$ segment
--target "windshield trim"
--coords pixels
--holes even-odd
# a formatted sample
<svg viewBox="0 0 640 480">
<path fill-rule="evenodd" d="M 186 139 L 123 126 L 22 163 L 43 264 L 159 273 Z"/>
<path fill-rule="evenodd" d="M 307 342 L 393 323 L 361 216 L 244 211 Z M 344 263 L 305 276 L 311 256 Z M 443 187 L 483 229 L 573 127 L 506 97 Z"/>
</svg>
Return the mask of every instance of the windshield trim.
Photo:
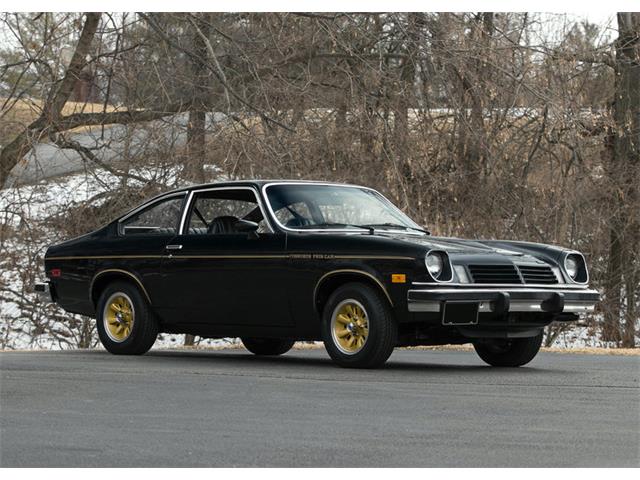
<svg viewBox="0 0 640 480">
<path fill-rule="evenodd" d="M 262 186 L 262 192 L 267 209 L 276 225 L 282 230 L 301 233 L 308 232 L 344 232 L 365 233 L 362 227 L 322 228 L 305 228 L 301 229 L 288 227 L 285 226 L 278 220 L 272 207 L 267 193 L 267 189 L 272 186 L 285 185 L 331 186 L 335 187 L 354 188 L 371 191 L 378 195 L 382 201 L 407 218 L 415 225 L 420 228 L 417 224 L 382 194 L 375 189 L 363 186 L 349 184 L 345 184 L 326 182 L 306 182 L 284 181 L 282 182 L 273 182 L 267 183 Z M 413 232 L 409 230 L 385 228 L 379 230 L 390 233 L 399 233 L 422 236 L 423 234 L 419 232 Z"/>
</svg>

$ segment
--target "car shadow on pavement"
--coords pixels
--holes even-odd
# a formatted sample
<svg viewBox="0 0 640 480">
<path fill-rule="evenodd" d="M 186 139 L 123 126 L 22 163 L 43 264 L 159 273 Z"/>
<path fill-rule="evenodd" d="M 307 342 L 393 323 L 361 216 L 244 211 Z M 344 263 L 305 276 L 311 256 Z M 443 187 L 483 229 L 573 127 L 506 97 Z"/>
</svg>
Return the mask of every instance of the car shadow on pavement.
<svg viewBox="0 0 640 480">
<path fill-rule="evenodd" d="M 309 351 L 295 351 L 281 356 L 257 356 L 240 349 L 229 349 L 227 350 L 152 350 L 145 356 L 171 358 L 176 361 L 194 362 L 192 361 L 202 362 L 214 360 L 220 365 L 244 364 L 259 367 L 265 366 L 278 367 L 288 367 L 292 366 L 305 367 L 318 367 L 348 371 L 353 371 L 353 369 L 343 369 L 334 364 L 325 352 L 321 350 L 313 350 L 313 354 L 305 353 Z M 433 357 L 429 358 L 429 352 L 425 352 L 424 362 L 420 358 L 410 361 L 392 356 L 384 366 L 376 370 L 367 370 L 372 372 L 379 371 L 411 372 L 424 371 L 435 372 L 439 371 L 456 372 L 480 372 L 484 375 L 490 372 L 498 372 L 502 375 L 511 373 L 526 374 L 546 371 L 548 369 L 531 366 L 516 368 L 499 368 L 475 363 L 472 352 L 455 352 L 459 353 L 469 353 L 469 364 L 447 363 L 445 359 L 437 363 L 433 363 Z M 556 373 L 561 373 L 561 370 L 553 369 Z M 298 354 L 304 352 L 303 356 Z"/>
</svg>

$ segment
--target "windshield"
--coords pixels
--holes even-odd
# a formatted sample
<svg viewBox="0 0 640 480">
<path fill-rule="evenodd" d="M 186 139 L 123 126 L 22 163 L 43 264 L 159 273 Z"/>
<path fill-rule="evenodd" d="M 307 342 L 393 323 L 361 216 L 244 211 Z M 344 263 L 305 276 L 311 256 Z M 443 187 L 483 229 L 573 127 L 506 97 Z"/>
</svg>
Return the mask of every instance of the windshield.
<svg viewBox="0 0 640 480">
<path fill-rule="evenodd" d="M 383 196 L 374 191 L 360 187 L 310 184 L 280 184 L 266 187 L 266 197 L 278 222 L 286 228 L 303 230 L 308 229 L 331 228 L 344 229 L 362 228 L 401 229 L 415 231 L 424 231 Z"/>
</svg>

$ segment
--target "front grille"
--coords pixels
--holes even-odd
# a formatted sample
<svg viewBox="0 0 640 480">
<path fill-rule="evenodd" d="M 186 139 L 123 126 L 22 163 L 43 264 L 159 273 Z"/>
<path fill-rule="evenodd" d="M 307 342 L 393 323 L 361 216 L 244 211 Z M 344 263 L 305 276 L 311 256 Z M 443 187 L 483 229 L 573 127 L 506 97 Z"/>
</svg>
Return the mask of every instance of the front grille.
<svg viewBox="0 0 640 480">
<path fill-rule="evenodd" d="M 520 265 L 518 267 L 526 284 L 556 284 L 558 281 L 550 266 L 526 266 Z"/>
<path fill-rule="evenodd" d="M 521 284 L 522 282 L 515 265 L 468 265 L 469 271 L 473 279 L 474 283 L 495 284 Z"/>
</svg>

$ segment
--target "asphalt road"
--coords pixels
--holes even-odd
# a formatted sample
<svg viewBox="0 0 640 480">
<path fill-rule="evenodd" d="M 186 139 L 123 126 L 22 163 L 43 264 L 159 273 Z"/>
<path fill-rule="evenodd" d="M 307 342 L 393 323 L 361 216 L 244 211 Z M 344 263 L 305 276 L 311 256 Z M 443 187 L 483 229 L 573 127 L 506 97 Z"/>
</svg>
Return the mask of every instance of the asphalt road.
<svg viewBox="0 0 640 480">
<path fill-rule="evenodd" d="M 527 368 L 497 369 L 486 367 L 470 352 L 395 351 L 385 369 L 374 371 L 345 370 L 333 366 L 324 351 L 293 351 L 282 357 L 266 359 L 254 357 L 242 350 L 218 351 L 154 351 L 142 357 L 116 357 L 103 352 L 9 352 L 0 354 L 0 467 L 27 466 L 513 466 L 640 466 L 640 357 L 540 354 Z"/>
</svg>

